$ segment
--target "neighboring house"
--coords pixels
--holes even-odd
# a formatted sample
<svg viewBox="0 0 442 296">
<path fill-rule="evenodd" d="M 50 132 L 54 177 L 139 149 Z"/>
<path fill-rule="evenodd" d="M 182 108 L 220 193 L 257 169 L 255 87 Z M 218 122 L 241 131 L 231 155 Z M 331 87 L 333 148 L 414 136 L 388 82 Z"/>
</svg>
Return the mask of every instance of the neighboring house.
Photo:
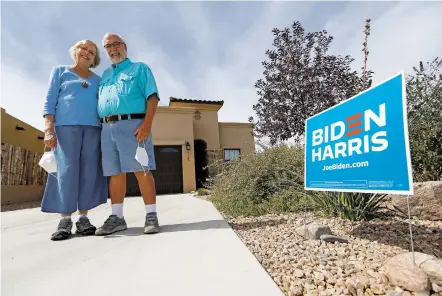
<svg viewBox="0 0 442 296">
<path fill-rule="evenodd" d="M 43 194 L 47 174 L 38 164 L 41 157 L 44 152 L 43 132 L 6 113 L 5 109 L 1 108 L 1 205 L 22 202 L 40 200 Z"/>
<path fill-rule="evenodd" d="M 255 151 L 255 144 L 252 124 L 246 123 L 231 123 L 218 121 L 218 112 L 223 106 L 224 101 L 206 101 L 179 99 L 171 97 L 169 106 L 159 106 L 154 120 L 152 129 L 157 169 L 153 173 L 158 194 L 178 193 L 186 193 L 196 190 L 210 177 L 214 175 L 215 171 L 204 168 L 217 160 L 224 161 L 230 160 L 241 154 L 251 153 Z M 38 162 L 44 150 L 43 132 L 11 116 L 2 107 L 1 111 L 2 173 L 1 182 L 2 204 L 26 201 L 40 200 L 42 196 L 47 173 L 38 166 Z M 134 174 L 127 174 L 127 196 L 139 196 L 140 194 Z"/>
</svg>

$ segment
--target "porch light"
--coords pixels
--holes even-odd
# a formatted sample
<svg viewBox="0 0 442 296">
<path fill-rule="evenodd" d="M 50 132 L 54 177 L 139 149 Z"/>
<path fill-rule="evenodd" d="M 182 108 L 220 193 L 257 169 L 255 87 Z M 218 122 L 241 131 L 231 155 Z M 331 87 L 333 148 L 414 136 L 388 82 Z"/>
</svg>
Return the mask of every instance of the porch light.
<svg viewBox="0 0 442 296">
<path fill-rule="evenodd" d="M 201 119 L 201 112 L 198 110 L 197 109 L 194 113 L 194 119 L 199 120 Z"/>
<path fill-rule="evenodd" d="M 186 150 L 189 151 L 190 151 L 190 147 L 191 149 L 190 144 L 187 140 L 185 144 L 186 146 Z"/>
</svg>

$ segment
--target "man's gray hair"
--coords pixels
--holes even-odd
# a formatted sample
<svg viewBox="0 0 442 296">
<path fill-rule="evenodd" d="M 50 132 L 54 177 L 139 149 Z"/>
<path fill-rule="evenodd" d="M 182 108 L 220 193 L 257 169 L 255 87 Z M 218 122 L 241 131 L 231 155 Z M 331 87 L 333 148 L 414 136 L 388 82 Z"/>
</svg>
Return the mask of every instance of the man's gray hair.
<svg viewBox="0 0 442 296">
<path fill-rule="evenodd" d="M 126 44 L 124 40 L 120 35 L 110 32 L 109 32 L 105 34 L 102 40 L 102 44 L 104 40 L 105 39 L 112 36 L 117 37 L 124 43 Z"/>
</svg>

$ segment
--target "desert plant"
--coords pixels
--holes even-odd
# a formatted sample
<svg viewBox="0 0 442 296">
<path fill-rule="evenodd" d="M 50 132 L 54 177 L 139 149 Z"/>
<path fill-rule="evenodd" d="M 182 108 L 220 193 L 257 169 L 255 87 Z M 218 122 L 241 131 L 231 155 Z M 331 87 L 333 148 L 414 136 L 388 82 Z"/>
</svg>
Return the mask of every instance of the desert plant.
<svg viewBox="0 0 442 296">
<path fill-rule="evenodd" d="M 370 25 L 371 19 L 366 19 L 366 23 L 364 32 L 365 36 L 364 42 L 362 43 L 363 47 L 362 51 L 364 52 L 364 60 L 362 70 L 362 77 L 361 86 L 359 90 L 359 92 L 364 90 L 370 88 L 372 83 L 372 77 L 373 71 L 367 69 L 367 62 L 369 53 L 368 46 L 368 36 L 370 35 L 370 31 L 371 27 Z"/>
<path fill-rule="evenodd" d="M 407 85 L 406 89 L 407 93 L 410 148 L 413 168 L 413 176 L 415 181 L 433 181 L 442 180 L 442 123 L 442 83 L 442 59 L 436 58 L 431 62 L 424 65 L 421 61 L 418 67 L 414 67 L 414 73 L 407 76 Z"/>
<path fill-rule="evenodd" d="M 227 163 L 217 164 L 221 166 L 220 173 L 214 179 L 211 185 L 211 200 L 220 211 L 231 216 L 239 216 L 260 215 L 268 213 L 274 213 L 287 212 L 297 210 L 300 206 L 305 207 L 306 198 L 303 188 L 303 172 L 304 156 L 302 147 L 292 147 L 285 145 L 281 145 L 266 149 L 261 152 L 241 156 Z"/>
<path fill-rule="evenodd" d="M 387 195 L 385 194 L 338 192 L 318 192 L 311 195 L 312 201 L 321 212 L 327 216 L 333 216 L 348 219 L 353 221 L 368 220 L 380 217 L 384 215 L 382 203 Z"/>
</svg>

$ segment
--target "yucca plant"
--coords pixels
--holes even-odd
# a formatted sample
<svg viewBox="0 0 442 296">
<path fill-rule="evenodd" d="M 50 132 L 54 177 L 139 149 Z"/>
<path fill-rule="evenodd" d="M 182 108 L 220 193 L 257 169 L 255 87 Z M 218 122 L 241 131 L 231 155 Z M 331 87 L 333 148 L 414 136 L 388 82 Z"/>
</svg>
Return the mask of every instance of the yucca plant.
<svg viewBox="0 0 442 296">
<path fill-rule="evenodd" d="M 382 205 L 382 201 L 386 198 L 386 194 L 356 193 L 334 192 L 319 192 L 312 195 L 313 202 L 314 202 L 321 212 L 328 216 L 336 216 L 354 221 L 367 220 L 380 217 L 383 215 L 382 210 L 385 209 Z"/>
</svg>

